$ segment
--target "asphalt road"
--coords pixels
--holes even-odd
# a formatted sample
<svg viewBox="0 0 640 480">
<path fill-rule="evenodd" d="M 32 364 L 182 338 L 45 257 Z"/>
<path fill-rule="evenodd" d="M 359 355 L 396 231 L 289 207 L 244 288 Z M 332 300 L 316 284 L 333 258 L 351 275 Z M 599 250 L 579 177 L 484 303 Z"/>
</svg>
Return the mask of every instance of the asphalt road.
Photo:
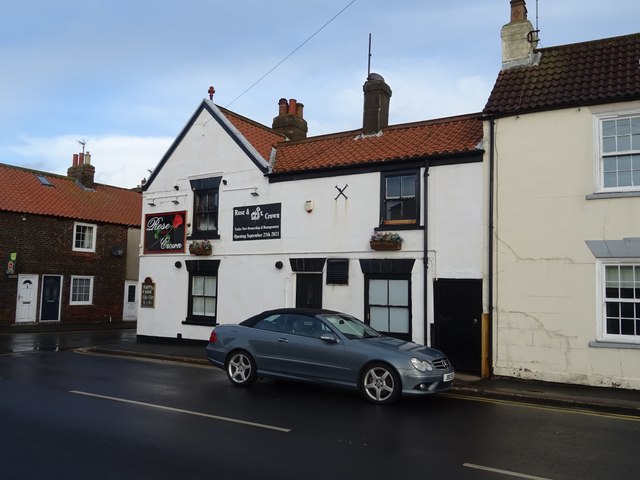
<svg viewBox="0 0 640 480">
<path fill-rule="evenodd" d="M 366 404 L 358 394 L 281 382 L 261 381 L 248 390 L 230 386 L 223 372 L 210 367 L 77 353 L 65 348 L 48 348 L 1 350 L 0 363 L 1 479 L 263 479 L 507 479 L 511 478 L 586 479 L 636 479 L 640 424 L 637 418 L 599 414 L 446 395 L 417 399 L 407 398 L 389 408 Z M 87 343 L 80 333 L 72 343 Z"/>
</svg>

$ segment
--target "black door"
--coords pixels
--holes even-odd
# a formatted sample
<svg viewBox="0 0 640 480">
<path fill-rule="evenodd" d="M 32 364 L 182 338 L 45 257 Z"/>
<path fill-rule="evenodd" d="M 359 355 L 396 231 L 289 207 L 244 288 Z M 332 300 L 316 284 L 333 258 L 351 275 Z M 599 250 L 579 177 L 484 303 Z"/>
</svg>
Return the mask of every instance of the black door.
<svg viewBox="0 0 640 480">
<path fill-rule="evenodd" d="M 296 308 L 322 308 L 322 274 L 316 273 L 298 273 L 296 276 Z"/>
<path fill-rule="evenodd" d="M 432 345 L 441 350 L 447 355 L 457 370 L 479 374 L 481 370 L 481 325 L 482 303 L 482 280 L 459 280 L 439 279 L 434 282 L 434 329 L 432 337 Z"/>
<path fill-rule="evenodd" d="M 42 297 L 41 308 L 41 314 L 40 321 L 55 321 L 59 320 L 60 301 L 61 281 L 61 276 L 45 275 L 43 277 Z"/>
</svg>

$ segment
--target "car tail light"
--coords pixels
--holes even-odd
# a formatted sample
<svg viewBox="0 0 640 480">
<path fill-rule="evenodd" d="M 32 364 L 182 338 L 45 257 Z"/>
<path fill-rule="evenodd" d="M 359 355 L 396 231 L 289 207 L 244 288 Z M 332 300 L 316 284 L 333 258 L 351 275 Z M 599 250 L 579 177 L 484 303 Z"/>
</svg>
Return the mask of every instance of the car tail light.
<svg viewBox="0 0 640 480">
<path fill-rule="evenodd" d="M 209 342 L 211 343 L 215 343 L 217 340 L 217 335 L 215 331 L 216 330 L 213 330 L 210 336 Z"/>
</svg>

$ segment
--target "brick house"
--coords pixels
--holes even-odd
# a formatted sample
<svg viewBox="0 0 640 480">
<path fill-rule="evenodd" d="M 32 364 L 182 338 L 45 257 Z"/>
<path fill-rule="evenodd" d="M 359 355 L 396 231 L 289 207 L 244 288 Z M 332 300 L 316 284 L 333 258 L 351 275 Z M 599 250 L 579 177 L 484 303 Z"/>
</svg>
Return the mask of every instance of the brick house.
<svg viewBox="0 0 640 480">
<path fill-rule="evenodd" d="M 88 154 L 74 154 L 73 163 L 66 176 L 0 164 L 0 257 L 4 264 L 0 276 L 0 327 L 20 324 L 71 323 L 105 323 L 137 319 L 137 286 L 141 207 L 140 195 L 138 191 L 94 183 L 94 168 Z"/>
</svg>

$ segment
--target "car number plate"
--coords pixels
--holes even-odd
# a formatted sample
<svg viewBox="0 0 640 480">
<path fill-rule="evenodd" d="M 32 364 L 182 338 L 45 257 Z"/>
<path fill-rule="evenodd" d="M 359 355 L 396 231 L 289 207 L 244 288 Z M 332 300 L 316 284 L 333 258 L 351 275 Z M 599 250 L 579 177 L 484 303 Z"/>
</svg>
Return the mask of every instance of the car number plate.
<svg viewBox="0 0 640 480">
<path fill-rule="evenodd" d="M 453 380 L 455 376 L 455 373 L 454 372 L 450 373 L 444 374 L 443 379 L 444 382 L 448 382 Z"/>
</svg>

